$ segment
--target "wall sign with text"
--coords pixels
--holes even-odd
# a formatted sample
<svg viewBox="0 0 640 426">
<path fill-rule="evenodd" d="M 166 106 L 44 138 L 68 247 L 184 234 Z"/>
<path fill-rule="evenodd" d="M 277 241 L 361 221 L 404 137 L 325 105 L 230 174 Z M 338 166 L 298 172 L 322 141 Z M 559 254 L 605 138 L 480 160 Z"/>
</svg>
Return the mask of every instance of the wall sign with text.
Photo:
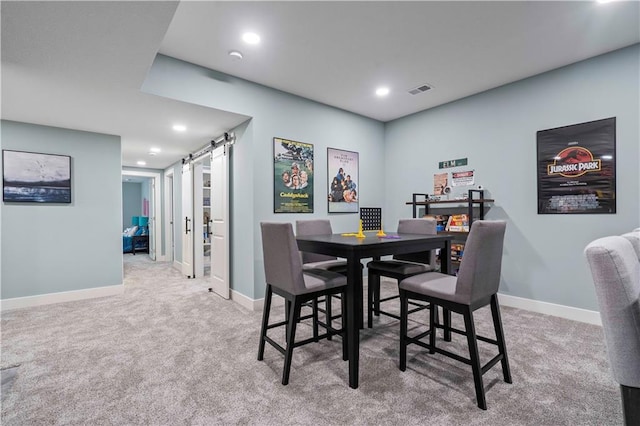
<svg viewBox="0 0 640 426">
<path fill-rule="evenodd" d="M 605 119 L 541 131 L 537 131 L 538 214 L 581 214 L 590 213 L 611 214 L 616 213 L 616 180 L 615 165 L 616 119 L 614 117 Z"/>
</svg>

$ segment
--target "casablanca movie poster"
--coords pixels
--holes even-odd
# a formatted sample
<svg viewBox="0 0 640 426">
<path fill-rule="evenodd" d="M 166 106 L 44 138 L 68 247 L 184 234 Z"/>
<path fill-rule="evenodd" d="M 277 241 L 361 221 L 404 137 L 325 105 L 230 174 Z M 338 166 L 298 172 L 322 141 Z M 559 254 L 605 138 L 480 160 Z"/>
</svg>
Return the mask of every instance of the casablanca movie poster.
<svg viewBox="0 0 640 426">
<path fill-rule="evenodd" d="M 313 161 L 314 155 L 313 144 L 298 142 L 280 138 L 274 138 L 274 213 L 313 213 L 313 184 L 314 176 Z"/>
<path fill-rule="evenodd" d="M 615 168 L 616 118 L 605 119 L 540 131 L 537 134 L 538 214 L 616 214 L 616 173 Z"/>
<path fill-rule="evenodd" d="M 331 148 L 327 148 L 327 165 L 328 169 L 327 174 L 329 183 L 328 200 L 328 213 L 356 213 L 360 210 L 358 201 L 359 197 L 358 179 L 359 167 L 359 153 Z"/>
</svg>

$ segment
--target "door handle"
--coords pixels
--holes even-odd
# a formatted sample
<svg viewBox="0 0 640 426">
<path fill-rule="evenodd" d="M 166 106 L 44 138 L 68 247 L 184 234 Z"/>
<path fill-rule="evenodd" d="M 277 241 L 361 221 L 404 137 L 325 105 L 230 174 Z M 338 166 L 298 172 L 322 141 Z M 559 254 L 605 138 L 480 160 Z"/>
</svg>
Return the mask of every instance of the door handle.
<svg viewBox="0 0 640 426">
<path fill-rule="evenodd" d="M 189 223 L 190 219 L 187 217 L 185 217 L 185 234 L 188 234 L 190 231 L 191 230 L 187 227 L 189 227 Z"/>
</svg>

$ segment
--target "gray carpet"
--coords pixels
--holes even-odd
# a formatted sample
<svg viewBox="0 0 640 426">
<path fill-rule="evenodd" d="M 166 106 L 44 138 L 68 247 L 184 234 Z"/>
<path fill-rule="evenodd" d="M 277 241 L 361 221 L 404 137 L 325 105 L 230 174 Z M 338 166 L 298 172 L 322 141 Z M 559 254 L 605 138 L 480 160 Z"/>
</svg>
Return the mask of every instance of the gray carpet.
<svg viewBox="0 0 640 426">
<path fill-rule="evenodd" d="M 280 385 L 284 357 L 267 345 L 264 363 L 256 360 L 261 312 L 252 312 L 208 292 L 206 281 L 184 279 L 167 264 L 151 262 L 146 256 L 125 256 L 125 291 L 124 295 L 2 312 L 2 366 L 14 365 L 11 387 L 3 388 L 1 418 L 2 425 L 65 424 L 142 424 L 165 425 L 198 424 L 393 425 L 441 424 L 446 425 L 622 425 L 618 386 L 610 376 L 600 327 L 505 307 L 502 312 L 514 384 L 503 383 L 499 366 L 485 374 L 488 411 L 477 409 L 471 368 L 439 355 L 429 355 L 416 346 L 410 346 L 407 372 L 398 371 L 398 321 L 384 317 L 375 320 L 373 329 L 361 332 L 360 387 L 356 391 L 348 387 L 347 363 L 341 360 L 340 338 L 295 349 L 289 386 Z M 489 311 L 477 313 L 478 331 L 492 337 Z M 465 338 L 454 335 L 453 349 L 466 353 Z M 491 357 L 491 348 L 480 344 L 483 363 Z M 395 291 L 395 284 L 383 282 L 383 292 Z M 308 335 L 311 327 L 300 325 L 300 336 Z"/>
</svg>

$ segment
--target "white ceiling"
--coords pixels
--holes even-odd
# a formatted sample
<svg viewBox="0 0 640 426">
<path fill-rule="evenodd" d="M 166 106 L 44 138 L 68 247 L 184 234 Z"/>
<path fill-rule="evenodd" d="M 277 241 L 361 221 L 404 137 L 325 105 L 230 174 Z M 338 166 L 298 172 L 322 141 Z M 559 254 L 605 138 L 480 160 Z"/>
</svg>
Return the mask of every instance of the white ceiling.
<svg viewBox="0 0 640 426">
<path fill-rule="evenodd" d="M 137 159 L 146 159 L 147 167 L 163 168 L 249 117 L 156 97 L 138 91 L 154 56 L 158 52 L 383 121 L 391 120 L 588 58 L 640 42 L 640 4 L 636 1 L 604 3 L 572 1 L 562 2 L 230 2 L 2 2 L 2 118 L 117 135 L 122 137 L 123 165 L 134 166 Z M 259 46 L 246 46 L 240 39 L 242 33 L 249 30 L 259 33 L 263 39 Z M 413 97 L 407 91 L 426 82 L 434 89 Z M 378 85 L 387 85 L 392 92 L 385 99 L 377 98 L 373 92 Z M 190 128 L 183 134 L 177 134 L 169 127 L 180 120 Z M 241 62 L 228 56 L 228 51 L 236 49 L 245 54 Z M 161 147 L 162 153 L 154 157 L 147 155 L 151 146 Z"/>
</svg>

